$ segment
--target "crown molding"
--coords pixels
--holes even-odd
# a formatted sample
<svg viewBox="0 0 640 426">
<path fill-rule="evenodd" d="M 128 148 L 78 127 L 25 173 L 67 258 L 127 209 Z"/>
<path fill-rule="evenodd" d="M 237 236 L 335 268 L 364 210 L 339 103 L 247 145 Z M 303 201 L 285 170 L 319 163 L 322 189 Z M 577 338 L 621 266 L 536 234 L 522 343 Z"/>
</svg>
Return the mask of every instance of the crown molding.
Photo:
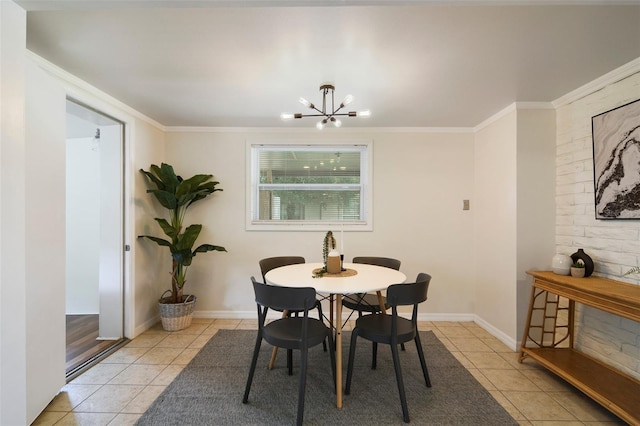
<svg viewBox="0 0 640 426">
<path fill-rule="evenodd" d="M 526 109 L 530 110 L 535 109 L 555 109 L 551 102 L 514 102 L 482 122 L 472 129 L 475 133 L 481 130 L 500 119 L 512 112 Z"/>
<path fill-rule="evenodd" d="M 594 80 L 559 98 L 551 102 L 556 109 L 571 103 L 600 90 L 603 88 L 622 80 L 640 71 L 640 57 Z"/>
<path fill-rule="evenodd" d="M 187 126 L 168 126 L 163 129 L 168 133 L 268 133 L 303 134 L 310 134 L 321 135 L 322 133 L 333 134 L 338 133 L 342 134 L 365 133 L 468 133 L 473 133 L 475 128 L 467 127 L 364 127 L 332 129 L 324 129 L 320 131 L 314 128 L 297 128 L 275 127 L 209 127 Z"/>
</svg>

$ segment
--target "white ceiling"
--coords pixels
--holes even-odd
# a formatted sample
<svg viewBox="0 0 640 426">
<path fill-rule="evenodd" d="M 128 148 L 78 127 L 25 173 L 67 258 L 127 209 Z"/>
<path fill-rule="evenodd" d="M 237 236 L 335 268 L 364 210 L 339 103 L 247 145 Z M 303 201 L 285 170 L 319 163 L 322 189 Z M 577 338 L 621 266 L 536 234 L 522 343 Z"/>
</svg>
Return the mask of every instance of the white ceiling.
<svg viewBox="0 0 640 426">
<path fill-rule="evenodd" d="M 513 0 L 486 2 L 468 1 L 259 1 L 55 1 L 16 1 L 27 9 L 27 45 L 28 49 L 166 126 L 280 127 L 313 127 L 317 119 L 310 118 L 284 123 L 278 118 L 281 112 L 311 112 L 296 101 L 302 96 L 317 104 L 321 103 L 320 85 L 328 82 L 336 85 L 336 101 L 351 93 L 356 99 L 347 109 L 372 111 L 371 118 L 345 118 L 343 127 L 473 127 L 514 102 L 550 102 L 615 69 L 640 57 L 640 1 L 541 1 L 536 3 Z"/>
</svg>

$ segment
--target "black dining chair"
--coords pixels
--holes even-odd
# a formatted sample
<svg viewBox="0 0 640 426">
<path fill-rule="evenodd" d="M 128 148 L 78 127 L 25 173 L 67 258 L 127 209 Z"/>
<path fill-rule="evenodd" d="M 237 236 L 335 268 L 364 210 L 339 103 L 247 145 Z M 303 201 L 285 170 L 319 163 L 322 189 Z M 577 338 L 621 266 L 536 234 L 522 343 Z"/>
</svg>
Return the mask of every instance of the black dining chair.
<svg viewBox="0 0 640 426">
<path fill-rule="evenodd" d="M 345 395 L 349 395 L 353 373 L 357 338 L 361 337 L 372 342 L 390 345 L 399 395 L 401 403 L 404 422 L 409 422 L 409 417 L 404 386 L 400 364 L 398 346 L 403 343 L 414 339 L 426 386 L 431 387 L 430 380 L 422 346 L 417 328 L 418 305 L 427 300 L 427 293 L 432 276 L 425 273 L 419 273 L 415 283 L 401 284 L 395 284 L 388 287 L 387 292 L 387 299 L 392 311 L 391 315 L 384 313 L 378 313 L 370 315 L 365 315 L 357 319 L 351 338 L 345 390 Z M 398 306 L 413 306 L 411 319 L 407 319 L 398 315 Z"/>
<path fill-rule="evenodd" d="M 307 370 L 309 348 L 320 344 L 325 341 L 329 341 L 330 348 L 329 352 L 335 387 L 335 354 L 332 339 L 328 338 L 331 334 L 331 330 L 320 320 L 309 317 L 309 310 L 314 308 L 316 299 L 316 290 L 310 287 L 298 288 L 273 286 L 258 282 L 251 276 L 254 289 L 258 315 L 258 333 L 242 403 L 247 403 L 261 345 L 263 339 L 273 346 L 300 351 L 300 363 L 297 414 L 296 425 L 302 425 L 303 417 Z M 296 317 L 285 317 L 266 323 L 266 319 L 269 309 L 296 311 L 302 314 Z M 273 388 L 266 391 L 274 392 Z"/>
<path fill-rule="evenodd" d="M 259 262 L 263 281 L 265 284 L 267 281 L 265 277 L 266 274 L 273 269 L 284 266 L 296 264 L 301 264 L 306 262 L 304 257 L 300 256 L 278 256 L 261 259 Z M 323 321 L 323 317 L 322 308 L 320 301 L 316 300 L 314 307 L 318 312 L 318 316 L 321 321 Z M 289 314 L 295 314 L 296 312 L 292 311 L 288 311 Z"/>
<path fill-rule="evenodd" d="M 376 313 L 381 312 L 380 306 L 380 302 L 376 293 L 355 293 L 357 294 L 345 295 L 342 300 L 343 306 L 358 312 L 358 317 L 360 317 L 365 313 Z M 353 257 L 353 263 L 360 264 L 366 264 L 390 268 L 390 269 L 399 270 L 401 265 L 401 261 L 397 259 L 385 257 L 365 256 Z M 375 369 L 377 349 L 377 343 L 372 343 L 372 368 Z M 390 308 L 386 301 L 386 297 L 382 295 L 382 303 L 384 303 L 385 310 Z M 405 350 L 404 344 L 401 345 L 402 350 Z"/>
<path fill-rule="evenodd" d="M 343 306 L 358 312 L 358 316 L 361 317 L 363 312 L 370 313 L 375 313 L 380 312 L 380 304 L 376 293 L 356 293 L 358 294 L 345 295 L 342 300 L 342 304 Z M 396 259 L 384 257 L 360 256 L 358 257 L 354 257 L 352 262 L 358 264 L 367 264 L 385 267 L 396 270 L 400 270 L 401 261 Z M 384 296 L 382 296 L 385 308 L 388 309 L 389 307 Z"/>
<path fill-rule="evenodd" d="M 259 264 L 262 276 L 263 282 L 267 282 L 265 275 L 271 270 L 279 267 L 297 264 L 302 264 L 306 262 L 305 258 L 301 256 L 273 256 L 275 257 L 264 258 L 259 261 Z M 322 321 L 324 319 L 320 300 L 316 300 L 314 307 L 318 312 L 318 318 Z M 292 351 L 287 351 L 287 362 L 289 373 L 292 376 L 292 362 L 291 364 Z M 269 369 L 272 369 L 275 363 L 277 352 L 277 346 L 273 351 L 269 364 Z M 283 316 L 298 315 L 300 312 L 287 310 L 288 311 L 283 311 Z M 323 349 L 327 351 L 326 343 L 323 342 Z"/>
</svg>

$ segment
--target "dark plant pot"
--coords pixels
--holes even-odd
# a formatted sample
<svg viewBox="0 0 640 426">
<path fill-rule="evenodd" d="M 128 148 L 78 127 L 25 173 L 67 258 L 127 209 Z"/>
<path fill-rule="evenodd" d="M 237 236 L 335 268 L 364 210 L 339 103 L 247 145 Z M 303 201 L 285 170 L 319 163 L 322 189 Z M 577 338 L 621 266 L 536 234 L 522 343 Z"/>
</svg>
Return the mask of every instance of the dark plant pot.
<svg viewBox="0 0 640 426">
<path fill-rule="evenodd" d="M 176 331 L 184 329 L 190 326 L 194 309 L 195 308 L 196 298 L 194 295 L 186 295 L 183 303 L 170 303 L 171 297 L 165 297 L 160 299 L 158 303 L 163 329 L 167 331 Z"/>
<path fill-rule="evenodd" d="M 578 259 L 582 260 L 585 266 L 585 270 L 584 277 L 589 277 L 593 273 L 594 269 L 594 263 L 591 257 L 588 255 L 581 248 L 570 256 L 574 263 L 576 263 Z"/>
</svg>

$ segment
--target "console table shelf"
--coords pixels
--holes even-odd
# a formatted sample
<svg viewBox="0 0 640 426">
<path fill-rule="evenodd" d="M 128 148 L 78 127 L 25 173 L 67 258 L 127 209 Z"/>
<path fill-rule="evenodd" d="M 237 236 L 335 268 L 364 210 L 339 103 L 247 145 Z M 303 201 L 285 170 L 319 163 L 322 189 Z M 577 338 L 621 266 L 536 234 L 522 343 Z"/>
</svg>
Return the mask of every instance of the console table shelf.
<svg viewBox="0 0 640 426">
<path fill-rule="evenodd" d="M 633 424 L 640 424 L 640 381 L 593 358 L 580 352 L 574 348 L 574 334 L 575 302 L 579 303 L 640 322 L 640 286 L 597 277 L 579 278 L 558 275 L 548 271 L 527 271 L 533 278 L 530 305 L 519 357 L 521 363 L 527 356 L 533 359 L 577 388 L 628 423 Z M 558 297 L 565 297 L 568 301 L 568 306 L 563 308 Z M 561 317 L 566 310 L 566 318 Z"/>
</svg>

